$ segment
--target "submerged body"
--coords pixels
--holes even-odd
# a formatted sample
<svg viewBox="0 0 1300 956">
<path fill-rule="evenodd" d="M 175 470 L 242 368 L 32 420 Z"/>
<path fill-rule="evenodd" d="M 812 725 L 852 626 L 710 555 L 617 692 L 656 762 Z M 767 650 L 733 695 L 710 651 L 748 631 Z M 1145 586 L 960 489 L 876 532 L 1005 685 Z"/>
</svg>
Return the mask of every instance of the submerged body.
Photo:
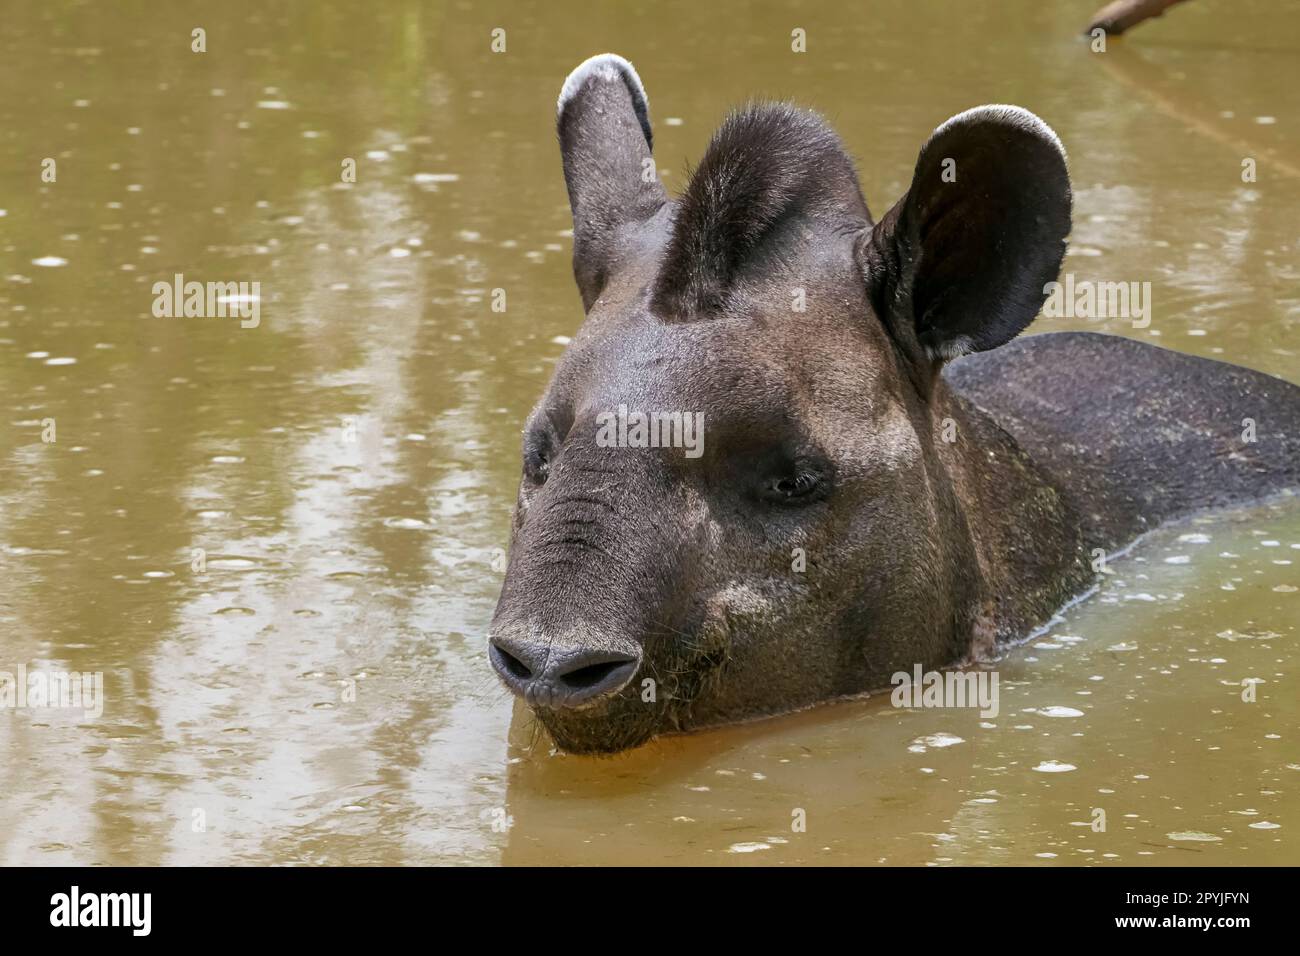
<svg viewBox="0 0 1300 956">
<path fill-rule="evenodd" d="M 750 107 L 725 121 L 680 200 L 669 200 L 653 174 L 648 104 L 627 61 L 607 55 L 586 62 L 566 81 L 559 105 L 559 134 L 574 220 L 574 273 L 588 316 L 524 430 L 524 464 L 507 578 L 491 629 L 489 656 L 506 685 L 526 700 L 562 749 L 612 753 L 658 734 L 783 712 L 885 686 L 893 673 L 942 667 L 1025 635 L 1092 582 L 1098 560 L 1161 521 L 1207 507 L 1263 497 L 1299 485 L 1300 388 L 1268 376 L 1111 336 L 1054 333 L 1012 341 L 1034 318 L 1060 268 L 1072 207 L 1064 150 L 1045 123 L 1015 107 L 982 107 L 945 122 L 920 152 L 910 192 L 874 222 L 838 139 L 819 117 L 787 106 Z M 690 449 L 599 441 L 611 413 L 701 416 L 702 439 Z"/>
</svg>

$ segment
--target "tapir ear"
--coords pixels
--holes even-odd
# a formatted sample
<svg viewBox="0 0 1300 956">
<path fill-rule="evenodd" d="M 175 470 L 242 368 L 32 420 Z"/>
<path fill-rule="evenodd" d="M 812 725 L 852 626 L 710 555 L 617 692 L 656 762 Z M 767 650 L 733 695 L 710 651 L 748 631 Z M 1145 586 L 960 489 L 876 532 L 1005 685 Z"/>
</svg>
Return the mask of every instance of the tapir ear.
<svg viewBox="0 0 1300 956">
<path fill-rule="evenodd" d="M 1015 106 L 982 106 L 955 116 L 938 128 L 921 150 L 909 191 L 867 235 L 859 250 L 876 311 L 904 346 L 936 361 L 1005 344 L 1031 323 L 1047 297 L 1046 285 L 1057 279 L 1070 227 L 1072 198 L 1064 150 L 1055 133 L 1033 113 Z"/>
<path fill-rule="evenodd" d="M 652 135 L 645 89 L 630 62 L 614 54 L 602 54 L 586 60 L 567 77 L 557 103 L 557 127 L 574 226 L 574 273 L 586 310 L 596 301 L 615 267 L 632 244 L 629 230 L 649 220 L 668 200 L 651 161 Z"/>
</svg>

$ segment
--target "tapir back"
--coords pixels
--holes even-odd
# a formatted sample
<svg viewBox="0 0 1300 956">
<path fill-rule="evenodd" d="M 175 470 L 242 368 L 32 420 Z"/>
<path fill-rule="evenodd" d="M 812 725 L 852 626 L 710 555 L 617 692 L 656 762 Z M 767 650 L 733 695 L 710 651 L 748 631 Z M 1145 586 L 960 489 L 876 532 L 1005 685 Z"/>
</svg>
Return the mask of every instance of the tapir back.
<svg viewBox="0 0 1300 956">
<path fill-rule="evenodd" d="M 1300 387 L 1261 372 L 1172 351 L 1118 336 L 1089 333 L 1046 333 L 1017 340 L 1000 349 L 961 358 L 946 368 L 945 377 L 956 393 L 980 407 L 1009 432 L 1073 502 L 1092 533 L 1088 537 L 1113 549 L 1161 522 L 1204 509 L 1262 499 L 1286 491 L 1300 490 Z"/>
</svg>

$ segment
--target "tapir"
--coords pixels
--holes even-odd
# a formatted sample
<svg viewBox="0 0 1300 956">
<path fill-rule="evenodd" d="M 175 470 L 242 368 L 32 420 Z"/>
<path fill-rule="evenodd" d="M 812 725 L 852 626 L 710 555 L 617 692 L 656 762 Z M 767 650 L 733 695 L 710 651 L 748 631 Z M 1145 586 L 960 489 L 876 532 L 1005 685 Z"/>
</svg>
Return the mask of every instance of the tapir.
<svg viewBox="0 0 1300 956">
<path fill-rule="evenodd" d="M 996 104 L 969 109 L 942 123 L 922 146 L 907 193 L 877 221 L 868 210 L 852 163 L 832 128 L 814 113 L 786 104 L 753 104 L 725 118 L 679 198 L 669 198 L 655 170 L 647 94 L 630 62 L 609 53 L 585 61 L 564 81 L 557 106 L 558 139 L 573 222 L 573 271 L 586 316 L 523 430 L 522 467 L 506 575 L 488 635 L 488 656 L 506 687 L 525 700 L 560 750 L 612 754 L 661 735 L 779 714 L 888 687 L 892 675 L 993 657 L 1094 586 L 1099 563 L 1161 523 L 1205 509 L 1290 494 L 1300 487 L 1300 388 L 1279 378 L 1114 335 L 1066 331 L 1018 337 L 1038 314 L 1061 267 L 1071 226 L 1072 196 L 1065 151 L 1049 125 L 1024 108 Z M 682 421 L 701 424 L 690 451 Z"/>
</svg>

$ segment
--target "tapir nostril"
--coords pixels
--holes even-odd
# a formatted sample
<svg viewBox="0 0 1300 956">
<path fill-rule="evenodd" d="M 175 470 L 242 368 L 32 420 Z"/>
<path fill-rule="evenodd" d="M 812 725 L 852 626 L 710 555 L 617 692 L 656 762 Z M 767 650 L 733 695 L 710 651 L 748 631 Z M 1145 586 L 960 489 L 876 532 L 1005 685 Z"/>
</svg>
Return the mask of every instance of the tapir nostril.
<svg viewBox="0 0 1300 956">
<path fill-rule="evenodd" d="M 495 634 L 489 638 L 489 656 L 493 666 L 509 689 L 532 705 L 552 708 L 577 707 L 617 693 L 632 679 L 640 663 L 640 654 L 612 650 L 608 648 L 582 648 L 571 645 L 558 647 L 552 640 L 521 640 L 518 635 Z"/>
<path fill-rule="evenodd" d="M 498 665 L 500 669 L 503 669 L 518 680 L 525 681 L 533 676 L 532 670 L 516 657 L 497 645 L 493 645 L 491 649 L 494 660 Z"/>
<path fill-rule="evenodd" d="M 558 675 L 559 682 L 566 687 L 576 691 L 600 690 L 617 682 L 620 687 L 631 669 L 635 668 L 635 659 L 619 659 L 606 661 L 581 667 Z"/>
</svg>

